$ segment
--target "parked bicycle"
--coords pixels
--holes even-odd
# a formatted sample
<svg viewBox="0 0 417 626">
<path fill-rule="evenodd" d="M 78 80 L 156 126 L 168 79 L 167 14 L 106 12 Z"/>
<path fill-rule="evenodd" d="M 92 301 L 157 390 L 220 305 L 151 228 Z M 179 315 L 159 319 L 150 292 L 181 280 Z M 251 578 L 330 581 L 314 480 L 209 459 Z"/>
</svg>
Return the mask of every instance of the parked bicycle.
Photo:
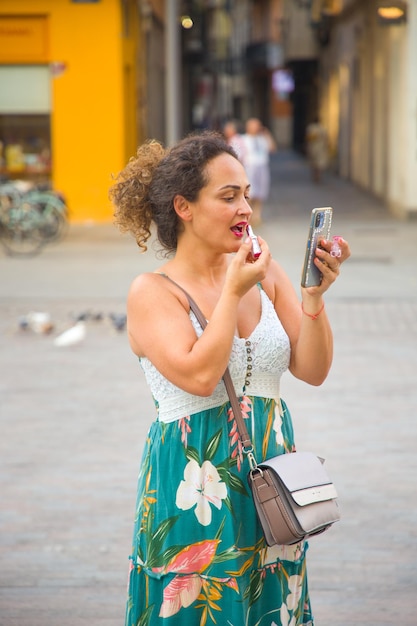
<svg viewBox="0 0 417 626">
<path fill-rule="evenodd" d="M 7 254 L 14 256 L 26 256 L 38 254 L 44 245 L 61 237 L 65 234 L 68 224 L 68 212 L 66 204 L 61 194 L 39 185 L 35 186 L 18 181 L 8 182 L 0 184 L 0 240 Z"/>
</svg>

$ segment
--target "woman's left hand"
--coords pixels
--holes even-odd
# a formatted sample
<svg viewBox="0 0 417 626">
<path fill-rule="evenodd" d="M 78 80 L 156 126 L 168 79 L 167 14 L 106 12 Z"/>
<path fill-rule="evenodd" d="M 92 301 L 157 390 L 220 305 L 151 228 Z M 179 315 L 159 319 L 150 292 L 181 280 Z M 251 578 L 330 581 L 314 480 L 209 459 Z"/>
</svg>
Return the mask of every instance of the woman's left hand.
<svg viewBox="0 0 417 626">
<path fill-rule="evenodd" d="M 332 246 L 332 241 L 324 240 L 319 241 L 321 247 L 317 247 L 314 263 L 319 269 L 323 276 L 321 284 L 319 286 L 307 288 L 308 293 L 316 295 L 324 293 L 339 276 L 341 264 L 349 258 L 351 254 L 348 242 L 339 237 L 337 243 L 340 250 L 340 256 L 334 256 L 331 254 Z"/>
</svg>

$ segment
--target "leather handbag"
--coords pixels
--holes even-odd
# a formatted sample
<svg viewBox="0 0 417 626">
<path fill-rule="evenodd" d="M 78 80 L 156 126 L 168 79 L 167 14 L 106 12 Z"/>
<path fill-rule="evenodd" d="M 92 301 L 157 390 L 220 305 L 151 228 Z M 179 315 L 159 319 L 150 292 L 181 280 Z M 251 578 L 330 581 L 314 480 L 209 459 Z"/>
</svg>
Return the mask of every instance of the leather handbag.
<svg viewBox="0 0 417 626">
<path fill-rule="evenodd" d="M 261 524 L 267 545 L 290 545 L 325 531 L 340 519 L 336 488 L 323 465 L 324 460 L 309 452 L 296 452 L 279 455 L 258 464 L 255 458 L 252 443 L 244 423 L 239 400 L 236 395 L 228 367 L 224 373 L 223 379 L 237 424 L 244 454 L 248 457 L 250 469 L 247 478 L 258 517 Z M 178 285 L 183 290 L 200 325 L 204 329 L 207 324 L 205 317 L 191 296 Z"/>
<path fill-rule="evenodd" d="M 340 514 L 335 487 L 324 466 L 324 461 L 311 452 L 295 452 L 275 456 L 258 464 L 255 458 L 251 441 L 244 424 L 239 401 L 234 391 L 230 374 L 227 369 L 223 377 L 237 424 L 244 452 L 248 458 L 250 469 L 247 478 L 259 520 L 262 527 L 267 545 L 290 545 L 321 533 L 330 528 L 332 524 L 340 520 Z"/>
</svg>

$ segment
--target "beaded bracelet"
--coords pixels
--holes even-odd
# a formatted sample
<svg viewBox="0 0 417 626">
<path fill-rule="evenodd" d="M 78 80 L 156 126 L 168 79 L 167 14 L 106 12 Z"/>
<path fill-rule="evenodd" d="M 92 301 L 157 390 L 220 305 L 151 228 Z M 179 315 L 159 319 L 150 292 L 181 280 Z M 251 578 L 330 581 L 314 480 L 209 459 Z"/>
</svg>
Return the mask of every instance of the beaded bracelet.
<svg viewBox="0 0 417 626">
<path fill-rule="evenodd" d="M 311 314 L 306 312 L 304 309 L 303 303 L 301 303 L 302 312 L 307 316 L 311 318 L 312 320 L 316 320 L 322 312 L 324 309 L 325 305 L 323 302 L 323 304 L 319 311 L 315 314 Z"/>
</svg>

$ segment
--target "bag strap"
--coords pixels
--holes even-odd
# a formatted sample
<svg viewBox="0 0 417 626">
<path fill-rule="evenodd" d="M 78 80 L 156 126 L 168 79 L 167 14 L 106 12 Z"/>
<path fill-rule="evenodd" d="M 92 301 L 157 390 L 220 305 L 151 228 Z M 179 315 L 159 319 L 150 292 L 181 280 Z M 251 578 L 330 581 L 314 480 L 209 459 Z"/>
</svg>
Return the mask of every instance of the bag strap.
<svg viewBox="0 0 417 626">
<path fill-rule="evenodd" d="M 223 375 L 223 379 L 237 425 L 239 434 L 243 448 L 243 452 L 248 455 L 252 467 L 252 458 L 256 467 L 256 462 L 253 456 L 253 447 L 251 439 L 247 431 L 242 414 L 239 400 L 236 394 L 231 376 L 228 367 L 227 367 Z M 203 330 L 207 325 L 207 321 L 205 317 L 195 301 L 185 289 L 166 275 L 165 274 L 161 274 L 183 291 L 196 318 Z"/>
</svg>

